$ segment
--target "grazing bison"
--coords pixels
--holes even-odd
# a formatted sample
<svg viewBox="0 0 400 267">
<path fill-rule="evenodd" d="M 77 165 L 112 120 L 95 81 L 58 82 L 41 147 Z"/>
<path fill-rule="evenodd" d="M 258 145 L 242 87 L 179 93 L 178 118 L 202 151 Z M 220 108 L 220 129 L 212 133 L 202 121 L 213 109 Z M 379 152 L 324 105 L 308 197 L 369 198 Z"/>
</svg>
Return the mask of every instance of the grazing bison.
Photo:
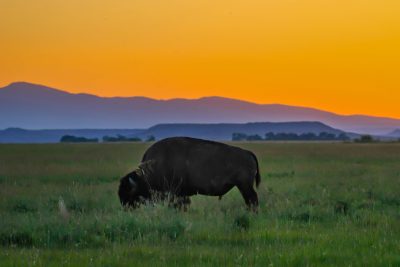
<svg viewBox="0 0 400 267">
<path fill-rule="evenodd" d="M 258 197 L 254 187 L 254 182 L 258 188 L 260 181 L 260 175 L 257 158 L 252 152 L 236 147 L 217 142 L 185 137 L 174 137 L 161 140 L 152 145 L 144 154 L 142 162 L 138 168 L 121 179 L 118 193 L 122 205 L 136 207 L 145 202 L 168 198 L 176 206 L 186 208 L 190 203 L 190 196 L 198 194 L 221 197 L 235 186 L 239 189 L 248 207 L 256 210 L 258 203 Z"/>
</svg>

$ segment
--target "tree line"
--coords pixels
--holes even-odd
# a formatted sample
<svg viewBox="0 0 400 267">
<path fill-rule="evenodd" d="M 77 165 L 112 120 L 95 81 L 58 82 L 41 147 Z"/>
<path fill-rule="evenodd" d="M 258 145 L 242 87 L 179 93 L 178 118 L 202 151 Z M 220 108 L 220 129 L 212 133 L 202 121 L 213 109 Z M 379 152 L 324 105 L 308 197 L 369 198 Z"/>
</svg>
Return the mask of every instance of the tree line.
<svg viewBox="0 0 400 267">
<path fill-rule="evenodd" d="M 309 133 L 295 134 L 297 133 L 280 133 L 268 132 L 263 137 L 257 134 L 253 135 L 249 135 L 242 133 L 232 133 L 232 141 L 347 141 L 351 138 L 344 133 L 341 133 L 337 135 L 332 133 L 324 132 L 317 134 L 311 132 Z"/>
<path fill-rule="evenodd" d="M 156 140 L 154 136 L 149 136 L 144 140 L 138 137 L 127 137 L 122 135 L 119 135 L 115 136 L 103 136 L 102 138 L 102 142 L 143 142 L 141 141 L 151 142 Z M 63 143 L 97 143 L 99 142 L 99 138 L 91 138 L 81 137 L 70 135 L 65 135 L 61 137 L 60 142 Z"/>
</svg>

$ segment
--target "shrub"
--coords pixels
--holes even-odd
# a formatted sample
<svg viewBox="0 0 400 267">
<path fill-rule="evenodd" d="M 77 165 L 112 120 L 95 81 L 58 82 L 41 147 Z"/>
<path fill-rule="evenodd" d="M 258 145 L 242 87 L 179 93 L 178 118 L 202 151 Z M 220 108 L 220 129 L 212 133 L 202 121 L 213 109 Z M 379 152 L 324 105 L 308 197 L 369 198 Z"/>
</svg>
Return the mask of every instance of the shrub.
<svg viewBox="0 0 400 267">
<path fill-rule="evenodd" d="M 70 135 L 65 135 L 61 137 L 60 142 L 71 143 L 85 143 L 87 142 L 96 143 L 98 142 L 98 138 L 94 138 L 78 137 Z"/>
<path fill-rule="evenodd" d="M 10 204 L 9 210 L 15 212 L 20 213 L 35 212 L 38 210 L 37 203 L 34 201 L 26 199 L 17 199 L 13 201 Z"/>
<path fill-rule="evenodd" d="M 354 140 L 355 142 L 360 143 L 371 143 L 377 141 L 370 135 L 362 135 L 361 137 Z"/>
<path fill-rule="evenodd" d="M 245 141 L 247 137 L 247 135 L 242 133 L 233 133 L 232 136 L 232 141 Z"/>
<path fill-rule="evenodd" d="M 33 243 L 33 239 L 30 231 L 16 231 L 16 232 L 6 233 L 0 233 L 0 244 L 4 246 L 22 246 L 20 247 L 31 246 Z"/>
<path fill-rule="evenodd" d="M 166 236 L 170 239 L 172 240 L 176 240 L 184 232 L 185 228 L 185 227 L 181 221 L 179 220 L 174 220 L 170 222 L 165 224 L 160 224 L 158 227 L 158 233 L 162 236 Z"/>
<path fill-rule="evenodd" d="M 121 135 L 117 135 L 117 137 L 109 136 L 105 136 L 102 138 L 103 142 L 140 142 L 142 141 L 141 138 L 137 137 L 128 137 Z"/>
<path fill-rule="evenodd" d="M 147 137 L 146 142 L 152 142 L 156 140 L 156 138 L 152 135 L 151 135 Z"/>
<path fill-rule="evenodd" d="M 243 214 L 238 216 L 237 216 L 234 221 L 234 226 L 241 230 L 248 230 L 250 227 L 250 219 L 248 214 Z"/>
<path fill-rule="evenodd" d="M 340 214 L 347 215 L 349 210 L 349 204 L 347 202 L 343 201 L 337 201 L 334 206 L 334 213 L 336 214 Z"/>
</svg>

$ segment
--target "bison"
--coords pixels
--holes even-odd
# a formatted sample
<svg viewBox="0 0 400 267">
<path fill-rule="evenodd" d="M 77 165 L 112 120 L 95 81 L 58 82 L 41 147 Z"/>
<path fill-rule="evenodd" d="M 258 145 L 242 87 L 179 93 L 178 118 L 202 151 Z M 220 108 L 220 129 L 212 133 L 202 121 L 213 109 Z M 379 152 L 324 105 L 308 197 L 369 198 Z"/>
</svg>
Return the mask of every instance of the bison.
<svg viewBox="0 0 400 267">
<path fill-rule="evenodd" d="M 260 183 L 260 175 L 257 158 L 252 152 L 240 148 L 217 142 L 186 137 L 173 137 L 160 140 L 147 149 L 138 168 L 121 178 L 118 193 L 122 206 L 137 207 L 144 202 L 164 199 L 169 196 L 170 203 L 177 207 L 186 209 L 190 203 L 190 197 L 197 194 L 220 197 L 236 186 L 240 191 L 247 206 L 256 211 L 258 204 L 258 197 L 254 187 L 254 183 L 257 188 Z"/>
</svg>

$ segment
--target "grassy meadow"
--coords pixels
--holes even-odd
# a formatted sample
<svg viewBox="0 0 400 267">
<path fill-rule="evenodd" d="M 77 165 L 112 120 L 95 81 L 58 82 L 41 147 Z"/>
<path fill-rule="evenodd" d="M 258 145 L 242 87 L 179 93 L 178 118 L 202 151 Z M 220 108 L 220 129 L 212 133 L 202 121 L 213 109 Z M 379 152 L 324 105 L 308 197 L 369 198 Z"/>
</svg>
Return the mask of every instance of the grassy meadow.
<svg viewBox="0 0 400 267">
<path fill-rule="evenodd" d="M 259 159 L 262 181 L 259 189 L 260 209 L 258 215 L 248 212 L 237 188 L 232 190 L 219 201 L 217 197 L 195 196 L 188 212 L 180 212 L 162 204 L 146 206 L 131 212 L 123 211 L 116 194 L 120 176 L 136 167 L 149 143 L 114 144 L 68 144 L 0 145 L 0 266 L 249 266 L 400 266 L 400 144 L 292 143 L 234 143 L 255 152 Z M 59 209 L 60 198 L 65 204 L 70 216 L 61 216 Z"/>
</svg>

